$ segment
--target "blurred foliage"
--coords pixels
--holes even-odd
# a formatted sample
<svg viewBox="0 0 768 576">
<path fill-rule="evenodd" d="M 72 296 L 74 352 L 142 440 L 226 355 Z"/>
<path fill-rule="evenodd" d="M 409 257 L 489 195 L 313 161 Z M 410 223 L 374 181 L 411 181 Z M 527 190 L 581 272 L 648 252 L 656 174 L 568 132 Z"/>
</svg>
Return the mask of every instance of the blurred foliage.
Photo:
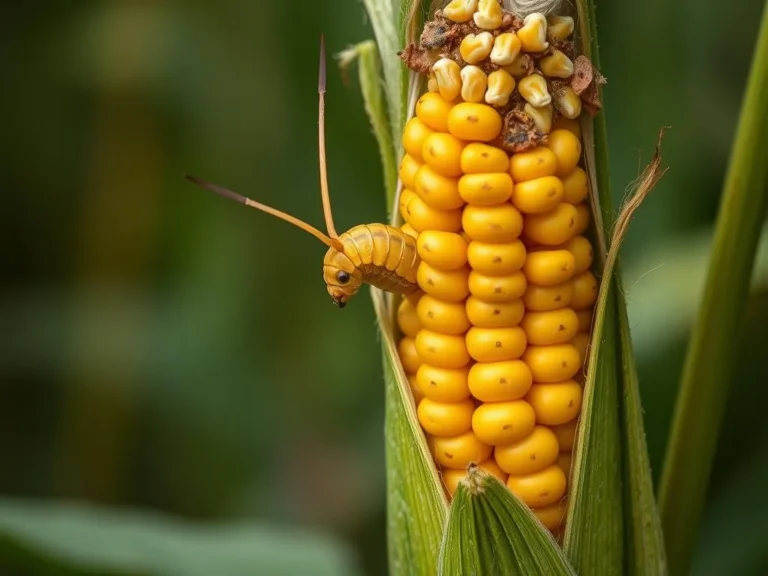
<svg viewBox="0 0 768 576">
<path fill-rule="evenodd" d="M 232 0 L 3 3 L 0 9 L 0 63 L 4 72 L 2 151 L 3 225 L 0 358 L 0 492 L 6 497 L 62 498 L 156 510 L 200 521 L 247 519 L 320 531 L 353 545 L 370 575 L 386 574 L 382 365 L 371 302 L 366 290 L 341 313 L 329 300 L 320 273 L 324 245 L 286 224 L 198 190 L 180 178 L 189 171 L 322 226 L 317 163 L 317 48 L 323 31 L 331 54 L 372 36 L 362 4 L 356 0 L 270 3 Z M 635 218 L 623 252 L 652 464 L 658 474 L 689 327 L 691 301 L 700 289 L 703 270 L 677 275 L 674 292 L 662 281 L 673 263 L 705 262 L 691 247 L 694 238 L 707 238 L 715 216 L 762 5 L 761 0 L 746 0 L 727 6 L 693 0 L 648 0 L 644 2 L 597 2 L 613 184 L 617 202 L 651 154 L 659 126 L 668 125 L 663 157 L 671 169 Z M 762 574 L 768 569 L 768 554 L 758 537 L 768 528 L 768 502 L 760 489 L 768 480 L 768 429 L 762 409 L 768 375 L 764 356 L 768 301 L 764 282 L 757 283 L 744 330 L 741 369 L 730 398 L 694 574 Z M 337 228 L 386 219 L 379 155 L 355 80 L 346 85 L 331 65 L 326 99 L 329 177 Z"/>
</svg>

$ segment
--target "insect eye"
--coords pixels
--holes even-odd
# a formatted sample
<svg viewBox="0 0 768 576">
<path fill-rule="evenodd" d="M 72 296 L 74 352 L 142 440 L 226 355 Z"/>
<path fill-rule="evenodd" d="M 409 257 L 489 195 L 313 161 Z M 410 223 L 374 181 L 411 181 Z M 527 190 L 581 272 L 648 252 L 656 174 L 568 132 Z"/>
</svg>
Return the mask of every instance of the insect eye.
<svg viewBox="0 0 768 576">
<path fill-rule="evenodd" d="M 342 270 L 338 272 L 336 277 L 338 282 L 343 285 L 349 282 L 350 277 L 348 273 Z"/>
</svg>

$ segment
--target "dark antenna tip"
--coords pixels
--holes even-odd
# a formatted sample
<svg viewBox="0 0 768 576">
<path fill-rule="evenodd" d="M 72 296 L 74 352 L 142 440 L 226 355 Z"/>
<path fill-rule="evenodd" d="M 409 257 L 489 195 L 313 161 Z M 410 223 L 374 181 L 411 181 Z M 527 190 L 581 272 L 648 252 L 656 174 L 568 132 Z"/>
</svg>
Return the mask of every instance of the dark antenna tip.
<svg viewBox="0 0 768 576">
<path fill-rule="evenodd" d="M 320 42 L 320 61 L 319 70 L 318 91 L 321 93 L 325 93 L 326 89 L 326 64 L 325 43 L 324 34 L 321 33 Z"/>
</svg>

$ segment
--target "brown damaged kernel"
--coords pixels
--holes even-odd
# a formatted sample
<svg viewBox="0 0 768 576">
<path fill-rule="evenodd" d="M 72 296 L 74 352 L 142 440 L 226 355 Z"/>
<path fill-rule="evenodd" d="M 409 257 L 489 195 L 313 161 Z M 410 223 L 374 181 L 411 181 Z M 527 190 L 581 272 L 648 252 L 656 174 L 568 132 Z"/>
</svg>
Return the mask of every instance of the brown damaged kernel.
<svg viewBox="0 0 768 576">
<path fill-rule="evenodd" d="M 503 147 L 507 150 L 513 153 L 523 152 L 546 143 L 547 140 L 546 135 L 539 131 L 534 122 L 529 115 L 524 112 L 524 103 L 518 103 L 518 105 L 507 113 L 504 117 L 504 122 L 501 137 Z"/>
</svg>

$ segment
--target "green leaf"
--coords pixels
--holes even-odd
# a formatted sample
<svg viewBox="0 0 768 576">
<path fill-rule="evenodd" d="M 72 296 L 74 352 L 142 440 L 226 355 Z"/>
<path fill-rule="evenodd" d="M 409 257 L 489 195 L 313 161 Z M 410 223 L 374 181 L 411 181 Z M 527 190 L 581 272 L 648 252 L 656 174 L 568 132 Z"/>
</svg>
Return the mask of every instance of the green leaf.
<svg viewBox="0 0 768 576">
<path fill-rule="evenodd" d="M 386 102 L 386 94 L 383 88 L 381 69 L 381 61 L 375 41 L 368 40 L 351 47 L 339 54 L 341 68 L 343 73 L 353 61 L 359 60 L 359 75 L 360 87 L 368 116 L 379 147 L 384 177 L 385 191 L 388 201 L 388 206 L 392 205 L 393 197 L 397 185 L 398 173 L 396 155 Z"/>
<path fill-rule="evenodd" d="M 542 576 L 576 575 L 558 544 L 526 505 L 494 477 L 478 467 L 472 467 L 465 479 L 460 482 L 452 503 L 441 551 L 439 571 L 439 576 L 469 575 Z"/>
<path fill-rule="evenodd" d="M 394 336 L 394 329 L 381 291 L 372 288 L 372 296 L 382 338 L 386 404 L 385 423 L 387 481 L 387 504 L 389 561 L 391 574 L 420 576 L 436 574 L 438 554 L 448 507 L 448 503 L 436 468 L 417 418 L 414 400 L 397 352 Z"/>
<path fill-rule="evenodd" d="M 610 186 L 607 136 L 604 115 L 601 111 L 591 122 L 583 122 L 585 158 L 593 190 L 592 200 L 599 251 L 604 261 L 601 290 L 596 309 L 585 390 L 572 476 L 571 503 L 564 544 L 565 549 L 580 574 L 634 574 L 646 576 L 666 574 L 666 562 L 661 529 L 653 493 L 652 479 L 642 416 L 642 407 L 626 308 L 617 260 L 622 235 L 615 236 L 610 244 L 607 238 L 613 227 L 613 211 Z M 594 4 L 591 0 L 579 0 L 577 4 L 578 28 L 581 52 L 600 68 Z M 651 187 L 655 184 L 655 173 L 645 172 Z M 637 206 L 629 202 L 629 216 Z M 614 468 L 623 461 L 621 474 Z M 650 188 L 638 192 L 647 194 Z"/>
<path fill-rule="evenodd" d="M 689 568 L 707 488 L 721 422 L 740 344 L 739 336 L 760 232 L 768 205 L 768 165 L 764 158 L 768 143 L 768 7 L 766 4 L 732 153 L 716 228 L 709 270 L 697 323 L 689 345 L 660 486 L 659 497 L 671 572 L 675 574 L 686 574 Z"/>
<path fill-rule="evenodd" d="M 347 549 L 328 537 L 294 530 L 285 530 L 252 522 L 195 524 L 144 511 L 111 509 L 75 503 L 13 500 L 3 499 L 0 503 L 0 558 L 5 569 L 24 569 L 25 574 L 168 576 L 240 576 L 246 574 L 268 574 L 272 576 L 354 576 L 362 573 Z"/>
</svg>

